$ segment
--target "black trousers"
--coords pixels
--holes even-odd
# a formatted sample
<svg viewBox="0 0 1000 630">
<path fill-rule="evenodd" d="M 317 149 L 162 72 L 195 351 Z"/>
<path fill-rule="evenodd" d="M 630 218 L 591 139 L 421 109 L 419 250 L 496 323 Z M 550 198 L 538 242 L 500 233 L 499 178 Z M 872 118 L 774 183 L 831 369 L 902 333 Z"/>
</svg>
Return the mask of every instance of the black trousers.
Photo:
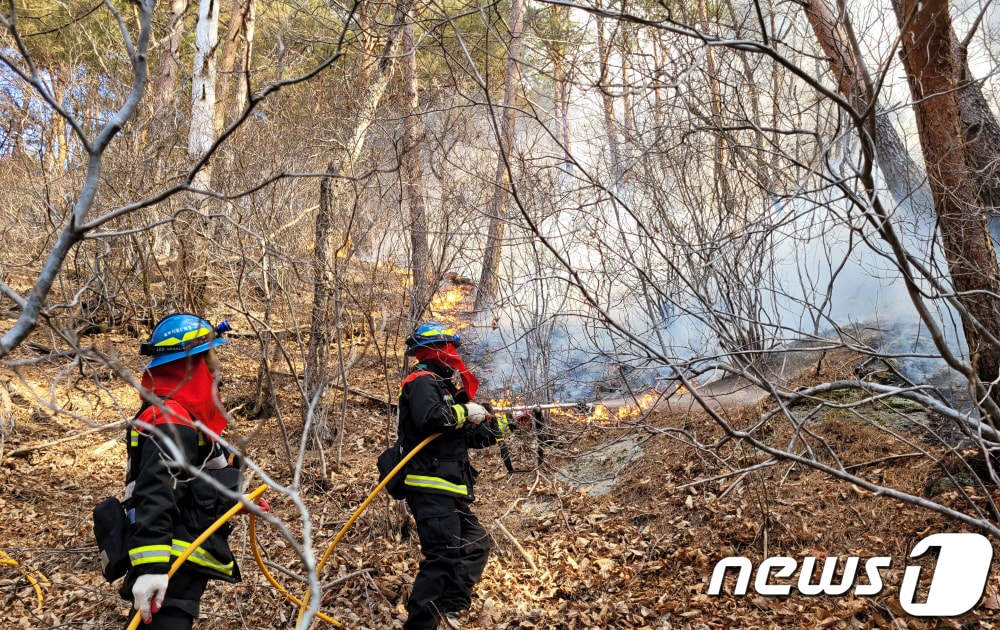
<svg viewBox="0 0 1000 630">
<path fill-rule="evenodd" d="M 490 538 L 468 506 L 466 502 L 447 496 L 421 493 L 412 493 L 405 499 L 417 523 L 417 529 L 423 557 L 407 604 L 408 618 L 403 627 L 407 630 L 430 630 L 438 627 L 440 615 L 470 608 L 472 588 L 480 579 L 486 564 L 491 546 Z"/>
<path fill-rule="evenodd" d="M 166 595 L 160 611 L 152 614 L 152 621 L 148 625 L 140 622 L 139 628 L 143 630 L 191 630 L 200 612 L 200 600 L 207 586 L 208 578 L 200 574 L 181 569 L 169 579 Z M 131 589 L 136 577 L 130 573 L 126 578 L 121 590 L 122 597 L 131 600 Z M 133 605 L 124 628 L 126 629 L 138 610 Z"/>
</svg>

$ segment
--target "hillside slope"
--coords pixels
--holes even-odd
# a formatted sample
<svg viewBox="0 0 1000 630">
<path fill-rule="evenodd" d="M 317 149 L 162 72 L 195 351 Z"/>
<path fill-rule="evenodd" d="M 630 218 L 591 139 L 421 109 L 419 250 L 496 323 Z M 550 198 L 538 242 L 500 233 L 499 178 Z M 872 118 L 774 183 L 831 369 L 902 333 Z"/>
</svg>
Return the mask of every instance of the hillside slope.
<svg viewBox="0 0 1000 630">
<path fill-rule="evenodd" d="M 495 448 L 473 455 L 479 471 L 477 512 L 494 539 L 494 550 L 466 626 L 472 628 L 1000 628 L 1000 602 L 995 571 L 979 606 L 960 619 L 920 619 L 904 614 L 897 594 L 909 550 L 929 533 L 962 530 L 929 511 L 877 496 L 800 467 L 779 464 L 737 475 L 727 466 L 764 461 L 761 455 L 722 440 L 718 427 L 698 408 L 677 404 L 626 420 L 600 421 L 569 413 L 553 413 L 551 433 L 539 452 L 536 434 L 527 431 L 510 440 L 516 466 L 525 471 L 508 474 Z M 129 606 L 101 579 L 91 531 L 91 508 L 105 496 L 119 492 L 125 464 L 121 430 L 91 432 L 41 449 L 35 447 L 82 432 L 81 421 L 48 412 L 38 401 L 53 396 L 56 404 L 100 424 L 117 423 L 138 401 L 124 382 L 102 392 L 39 365 L 8 381 L 14 425 L 7 434 L 0 471 L 0 547 L 12 561 L 0 565 L 0 628 L 121 628 Z M 420 553 L 405 508 L 380 496 L 348 533 L 325 570 L 323 610 L 350 628 L 399 628 L 405 615 L 403 605 Z M 334 470 L 336 444 L 326 455 L 332 472 L 323 478 L 316 456 L 309 452 L 300 491 L 313 516 L 315 553 L 322 554 L 345 521 L 375 486 L 374 458 L 386 440 L 390 417 L 384 405 L 349 395 L 341 465 Z M 890 556 L 893 564 L 881 573 L 886 585 L 877 596 L 789 596 L 731 595 L 735 579 L 728 579 L 722 597 L 706 594 L 715 563 L 732 554 L 746 556 L 756 564 L 767 557 Z M 245 575 L 242 585 L 211 585 L 198 628 L 205 630 L 293 627 L 297 611 L 257 570 L 249 543 L 246 517 L 238 517 L 232 540 Z M 871 476 L 918 494 L 959 503 L 958 489 L 937 484 L 940 474 L 923 460 L 889 445 L 872 425 L 832 414 L 815 422 L 824 435 L 837 435 L 847 447 L 839 453 Z M 247 438 L 247 452 L 280 483 L 290 483 L 291 473 L 281 435 L 286 432 L 298 443 L 297 412 L 289 402 L 281 416 L 241 421 L 232 434 Z M 301 597 L 300 565 L 271 526 L 260 525 L 260 545 L 274 575 L 294 594 Z M 247 396 L 255 365 L 240 362 L 237 341 L 226 352 L 227 381 L 222 393 L 230 404 Z M 290 500 L 271 491 L 272 513 L 298 534 L 303 530 Z M 730 421 L 743 422 L 759 417 L 766 400 L 747 405 L 735 401 L 720 410 Z M 109 337 L 100 341 L 130 358 L 132 339 Z M 380 375 L 361 373 L 355 381 L 375 388 Z M 282 401 L 293 401 L 294 383 L 285 382 Z M 609 492 L 597 493 L 597 481 L 613 482 Z M 607 448 L 627 441 L 628 449 Z"/>
</svg>

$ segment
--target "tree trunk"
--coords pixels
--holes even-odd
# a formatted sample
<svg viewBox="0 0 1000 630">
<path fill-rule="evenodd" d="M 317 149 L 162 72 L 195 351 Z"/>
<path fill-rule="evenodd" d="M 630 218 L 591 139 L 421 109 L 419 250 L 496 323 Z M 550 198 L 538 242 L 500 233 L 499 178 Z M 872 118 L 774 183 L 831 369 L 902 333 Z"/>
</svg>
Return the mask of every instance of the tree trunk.
<svg viewBox="0 0 1000 630">
<path fill-rule="evenodd" d="M 598 87 L 601 97 L 603 120 L 608 147 L 611 175 L 614 182 L 619 183 L 623 174 L 620 146 L 618 139 L 618 126 L 615 119 L 614 104 L 610 88 L 610 61 L 611 46 L 605 37 L 604 19 L 598 16 L 596 20 L 597 38 L 597 48 L 600 72 L 598 82 Z"/>
<path fill-rule="evenodd" d="M 569 62 L 564 56 L 554 53 L 553 58 L 554 70 L 553 74 L 554 86 L 554 117 L 556 121 L 556 135 L 561 147 L 564 160 L 564 170 L 572 175 L 573 170 L 571 160 L 571 132 L 569 122 L 570 101 L 572 86 L 572 74 Z"/>
<path fill-rule="evenodd" d="M 185 32 L 185 15 L 189 6 L 188 0 L 171 0 L 164 36 L 159 41 L 159 55 L 156 74 L 151 86 L 152 121 L 150 126 L 153 153 L 152 176 L 155 182 L 163 181 L 168 159 L 175 141 L 177 131 L 178 85 L 181 70 L 180 61 L 180 48 Z M 169 259 L 174 255 L 174 244 L 171 232 L 167 226 L 158 226 L 152 230 L 153 236 L 149 254 Z M 144 223 L 147 219 L 140 214 L 137 225 Z M 163 212 L 170 214 L 170 209 L 166 208 Z"/>
<path fill-rule="evenodd" d="M 410 263 L 411 285 L 408 316 L 409 324 L 414 325 L 422 319 L 432 296 L 432 277 L 429 260 L 428 229 L 422 182 L 423 154 L 421 150 L 422 116 L 420 110 L 413 19 L 408 19 L 403 34 L 404 68 L 404 104 L 406 115 L 404 120 L 402 161 L 401 169 L 404 180 L 404 195 L 409 207 L 411 254 Z"/>
<path fill-rule="evenodd" d="M 350 229 L 338 229 L 337 218 L 351 214 L 347 209 L 351 202 L 350 185 L 356 163 L 364 147 L 366 136 L 388 85 L 401 34 L 414 0 L 400 0 L 381 55 L 360 100 L 352 133 L 346 144 L 346 151 L 340 160 L 329 164 L 328 172 L 333 176 L 322 180 L 315 228 L 314 269 L 314 294 L 305 370 L 305 389 L 308 404 L 304 411 L 304 422 L 310 423 L 318 440 L 322 442 L 332 436 L 327 422 L 328 410 L 323 397 L 329 379 L 329 362 L 331 339 L 330 323 L 336 319 L 331 307 L 337 286 L 337 255 L 348 256 L 350 247 Z"/>
<path fill-rule="evenodd" d="M 194 62 L 192 76 L 192 113 L 190 127 L 188 149 L 188 157 L 193 161 L 200 160 L 211 147 L 215 139 L 216 72 L 217 68 L 215 52 L 218 41 L 219 1 L 215 0 L 200 0 L 196 32 Z M 211 181 L 211 169 L 207 164 L 194 177 L 193 183 L 196 188 L 208 189 Z"/>
<path fill-rule="evenodd" d="M 50 124 L 43 127 L 42 162 L 43 171 L 49 176 L 53 176 L 64 171 L 62 163 L 62 134 L 66 126 L 57 124 Z M 62 107 L 65 103 L 61 77 L 67 70 L 59 69 L 50 72 L 43 80 L 48 84 L 47 89 L 53 100 Z"/>
<path fill-rule="evenodd" d="M 729 181 L 728 155 L 723 132 L 724 124 L 722 117 L 722 95 L 719 83 L 714 51 L 711 46 L 706 51 L 706 61 L 707 79 L 709 86 L 709 110 L 711 114 L 711 125 L 717 130 L 714 135 L 714 161 L 712 166 L 714 191 L 717 196 L 713 205 L 724 210 L 720 218 L 720 225 L 725 233 L 733 229 L 739 229 L 743 226 L 729 225 L 734 218 L 734 198 Z M 705 0 L 699 0 L 698 5 L 701 28 L 706 32 L 711 32 L 708 21 L 708 13 Z"/>
<path fill-rule="evenodd" d="M 976 159 L 967 141 L 962 118 L 958 80 L 961 64 L 954 53 L 953 31 L 947 0 L 903 0 L 899 3 L 902 57 L 912 95 L 922 149 L 939 224 L 943 247 L 962 320 L 972 369 L 977 377 L 977 399 L 996 402 L 1000 399 L 993 384 L 1000 376 L 1000 308 L 1000 272 L 987 229 L 981 197 L 981 174 L 976 168 Z M 996 405 L 988 405 L 994 413 Z"/>
<path fill-rule="evenodd" d="M 184 32 L 184 15 L 188 7 L 188 0 L 171 0 L 165 36 L 160 40 L 160 52 L 157 76 L 152 86 L 153 102 L 153 110 L 152 133 L 155 141 L 170 146 L 166 139 L 174 131 L 173 120 L 176 110 L 176 101 L 177 85 L 180 72 L 179 51 Z"/>
<path fill-rule="evenodd" d="M 635 118 L 631 85 L 633 81 L 632 72 L 632 59 L 636 48 L 635 41 L 637 37 L 636 26 L 626 21 L 620 23 L 621 33 L 619 40 L 621 60 L 622 84 L 624 88 L 621 95 L 622 101 L 622 116 L 624 136 L 628 147 L 634 142 L 636 130 Z"/>
<path fill-rule="evenodd" d="M 217 63 L 215 57 L 218 38 L 219 0 L 200 0 L 196 30 L 194 58 L 192 73 L 192 111 L 188 142 L 188 157 L 192 166 L 202 159 L 212 146 L 216 137 L 214 124 L 216 100 L 215 96 Z M 208 251 L 211 244 L 208 234 L 209 227 L 200 217 L 192 216 L 174 223 L 179 250 L 177 261 L 178 274 L 183 292 L 181 298 L 184 308 L 202 316 L 206 314 L 209 278 L 208 261 Z M 196 189 L 207 190 L 211 188 L 212 172 L 210 163 L 206 163 L 193 175 L 192 184 Z M 190 204 L 197 209 L 206 201 L 199 193 L 191 196 Z"/>
<path fill-rule="evenodd" d="M 1000 124 L 992 112 L 982 89 L 982 84 L 975 79 L 967 63 L 967 52 L 963 46 L 955 46 L 958 73 L 957 80 L 959 86 L 958 99 L 965 141 L 968 145 L 973 167 L 979 175 L 980 190 L 979 194 L 984 210 L 994 217 L 1000 207 Z"/>
<path fill-rule="evenodd" d="M 510 180 L 509 163 L 516 119 L 515 109 L 520 80 L 520 59 L 523 41 L 524 0 L 512 0 L 510 16 L 511 37 L 509 47 L 499 134 L 499 150 L 492 197 L 488 210 L 489 224 L 484 254 L 484 260 L 474 306 L 475 311 L 484 310 L 497 296 L 499 288 L 499 269 L 506 216 Z"/>
<path fill-rule="evenodd" d="M 236 93 L 233 100 L 233 113 L 241 113 L 247 104 L 250 93 L 250 72 L 252 67 L 253 49 L 255 34 L 257 0 L 248 0 L 247 11 L 244 16 L 243 27 L 244 43 L 241 63 L 237 70 Z"/>
<path fill-rule="evenodd" d="M 864 131 L 874 138 L 877 163 L 890 192 L 897 203 L 910 203 L 917 212 L 928 213 L 932 208 L 933 201 L 922 170 L 910 156 L 887 114 L 876 102 L 873 85 L 862 57 L 851 34 L 851 27 L 846 15 L 835 16 L 827 0 L 813 0 L 805 5 L 805 12 L 820 45 L 826 55 L 831 70 L 838 82 L 838 90 L 850 103 L 857 114 L 866 116 L 863 126 Z"/>
<path fill-rule="evenodd" d="M 379 39 L 375 30 L 379 22 L 371 16 L 373 11 L 377 12 L 380 5 L 361 0 L 355 13 L 355 18 L 359 28 L 358 38 L 361 45 L 361 52 L 358 67 L 357 84 L 363 86 L 369 84 L 379 62 L 378 57 L 378 47 Z"/>
<path fill-rule="evenodd" d="M 219 63 L 219 79 L 216 93 L 215 120 L 214 124 L 216 136 L 225 128 L 227 116 L 231 117 L 240 112 L 243 107 L 237 107 L 237 99 L 245 102 L 244 74 L 237 74 L 237 60 L 241 56 L 248 61 L 252 38 L 252 32 L 255 13 L 255 0 L 233 0 L 231 12 L 224 37 Z M 233 97 L 231 103 L 231 94 L 235 91 Z M 239 46 L 242 39 L 244 46 Z M 241 55 L 241 48 L 246 52 Z M 241 91 L 244 95 L 241 100 Z"/>
</svg>

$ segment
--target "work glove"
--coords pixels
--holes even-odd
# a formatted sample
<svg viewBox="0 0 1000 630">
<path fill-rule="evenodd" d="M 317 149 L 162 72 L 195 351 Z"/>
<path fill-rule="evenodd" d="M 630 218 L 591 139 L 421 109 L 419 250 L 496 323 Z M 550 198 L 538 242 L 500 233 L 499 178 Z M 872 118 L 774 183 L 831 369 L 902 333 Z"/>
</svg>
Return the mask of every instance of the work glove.
<svg viewBox="0 0 1000 630">
<path fill-rule="evenodd" d="M 257 500 L 257 505 L 258 509 L 262 512 L 270 512 L 270 504 L 262 497 Z M 253 513 L 244 505 L 235 515 L 244 515 Z"/>
<path fill-rule="evenodd" d="M 134 607 L 137 608 L 144 623 L 152 623 L 152 614 L 159 611 L 163 603 L 168 585 L 168 575 L 164 573 L 158 574 L 143 574 L 138 577 L 132 588 Z"/>
<path fill-rule="evenodd" d="M 485 407 L 477 403 L 469 402 L 470 403 L 465 403 L 466 417 L 467 422 L 478 425 L 487 419 L 488 413 Z"/>
</svg>

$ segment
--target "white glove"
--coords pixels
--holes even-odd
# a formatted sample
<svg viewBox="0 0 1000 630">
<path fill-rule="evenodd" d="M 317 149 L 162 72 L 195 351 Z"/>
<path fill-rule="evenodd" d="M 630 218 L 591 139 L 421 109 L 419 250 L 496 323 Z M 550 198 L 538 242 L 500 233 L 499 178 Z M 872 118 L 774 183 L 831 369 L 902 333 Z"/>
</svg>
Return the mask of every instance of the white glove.
<svg viewBox="0 0 1000 630">
<path fill-rule="evenodd" d="M 151 623 L 152 614 L 160 610 L 166 593 L 168 582 L 168 574 L 145 574 L 138 577 L 132 588 L 134 607 L 138 609 L 144 623 Z"/>
<path fill-rule="evenodd" d="M 471 402 L 465 404 L 467 417 L 467 421 L 477 425 L 483 422 L 487 417 L 487 410 L 481 405 Z"/>
</svg>

